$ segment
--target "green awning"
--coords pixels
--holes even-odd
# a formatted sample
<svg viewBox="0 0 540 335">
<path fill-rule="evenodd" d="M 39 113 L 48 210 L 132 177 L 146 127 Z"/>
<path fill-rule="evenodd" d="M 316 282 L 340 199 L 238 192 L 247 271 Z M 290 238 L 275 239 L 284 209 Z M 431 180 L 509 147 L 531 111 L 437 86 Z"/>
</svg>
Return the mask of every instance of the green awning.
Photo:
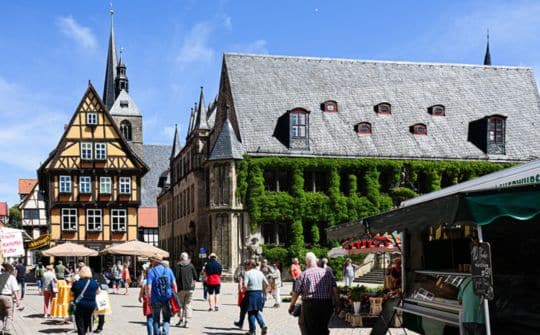
<svg viewBox="0 0 540 335">
<path fill-rule="evenodd" d="M 486 225 L 501 217 L 511 217 L 520 220 L 528 220 L 540 214 L 540 190 L 519 190 L 521 191 L 501 192 L 486 194 L 477 194 L 465 196 L 464 199 L 470 220 L 479 225 Z"/>
</svg>

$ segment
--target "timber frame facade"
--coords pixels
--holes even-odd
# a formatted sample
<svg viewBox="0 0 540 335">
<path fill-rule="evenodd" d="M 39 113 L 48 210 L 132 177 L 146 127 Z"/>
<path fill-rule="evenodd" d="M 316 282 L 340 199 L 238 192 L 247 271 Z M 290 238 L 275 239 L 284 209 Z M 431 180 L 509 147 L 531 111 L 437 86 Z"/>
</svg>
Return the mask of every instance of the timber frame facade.
<svg viewBox="0 0 540 335">
<path fill-rule="evenodd" d="M 138 230 L 138 208 L 141 203 L 141 179 L 149 169 L 146 165 L 131 149 L 91 83 L 88 88 L 56 147 L 38 170 L 39 184 L 45 198 L 50 224 L 51 241 L 56 244 L 68 241 L 83 244 L 90 248 L 101 250 L 114 243 L 136 239 Z"/>
</svg>

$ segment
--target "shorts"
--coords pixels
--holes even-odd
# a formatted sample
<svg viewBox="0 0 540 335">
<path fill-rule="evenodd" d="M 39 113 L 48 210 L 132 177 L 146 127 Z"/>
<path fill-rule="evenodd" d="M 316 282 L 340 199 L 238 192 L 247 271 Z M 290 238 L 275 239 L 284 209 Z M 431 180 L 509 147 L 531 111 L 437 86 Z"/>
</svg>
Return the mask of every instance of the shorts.
<svg viewBox="0 0 540 335">
<path fill-rule="evenodd" d="M 122 287 L 123 287 L 123 283 L 122 279 L 118 278 L 117 280 L 117 278 L 113 278 L 111 281 L 112 285 L 116 285 Z"/>
<path fill-rule="evenodd" d="M 207 285 L 208 293 L 209 294 L 220 294 L 220 289 L 221 285 L 219 284 L 217 285 Z"/>
</svg>

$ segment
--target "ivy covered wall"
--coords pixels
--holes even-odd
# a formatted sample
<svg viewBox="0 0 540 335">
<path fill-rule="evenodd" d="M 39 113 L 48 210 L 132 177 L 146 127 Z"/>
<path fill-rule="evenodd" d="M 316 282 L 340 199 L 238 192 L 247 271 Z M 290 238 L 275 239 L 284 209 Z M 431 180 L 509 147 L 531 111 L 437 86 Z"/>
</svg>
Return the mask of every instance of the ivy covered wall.
<svg viewBox="0 0 540 335">
<path fill-rule="evenodd" d="M 293 255 L 305 248 L 305 237 L 309 235 L 312 244 L 318 244 L 322 237 L 324 228 L 346 222 L 356 220 L 388 210 L 402 201 L 424 193 L 430 192 L 511 166 L 511 163 L 498 163 L 471 161 L 428 161 L 406 160 L 352 159 L 271 157 L 257 158 L 245 156 L 243 161 L 237 161 L 237 195 L 249 212 L 252 229 L 264 224 L 275 223 L 286 224 L 289 228 L 288 241 Z M 288 192 L 274 192 L 265 190 L 264 171 L 279 171 L 287 174 Z M 306 171 L 322 172 L 328 178 L 324 192 L 305 192 L 304 177 Z"/>
</svg>

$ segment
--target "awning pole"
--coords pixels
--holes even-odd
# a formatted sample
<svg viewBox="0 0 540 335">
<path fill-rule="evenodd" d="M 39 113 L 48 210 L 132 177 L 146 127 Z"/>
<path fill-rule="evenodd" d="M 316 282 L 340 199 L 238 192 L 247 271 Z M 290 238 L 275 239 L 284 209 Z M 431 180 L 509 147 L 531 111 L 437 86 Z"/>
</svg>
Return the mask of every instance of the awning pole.
<svg viewBox="0 0 540 335">
<path fill-rule="evenodd" d="M 484 310 L 486 325 L 486 335 L 491 335 L 490 319 L 489 308 L 488 300 L 484 298 L 483 300 L 484 306 Z M 481 225 L 477 225 L 478 236 L 479 242 L 483 242 L 483 238 L 482 227 Z"/>
</svg>

